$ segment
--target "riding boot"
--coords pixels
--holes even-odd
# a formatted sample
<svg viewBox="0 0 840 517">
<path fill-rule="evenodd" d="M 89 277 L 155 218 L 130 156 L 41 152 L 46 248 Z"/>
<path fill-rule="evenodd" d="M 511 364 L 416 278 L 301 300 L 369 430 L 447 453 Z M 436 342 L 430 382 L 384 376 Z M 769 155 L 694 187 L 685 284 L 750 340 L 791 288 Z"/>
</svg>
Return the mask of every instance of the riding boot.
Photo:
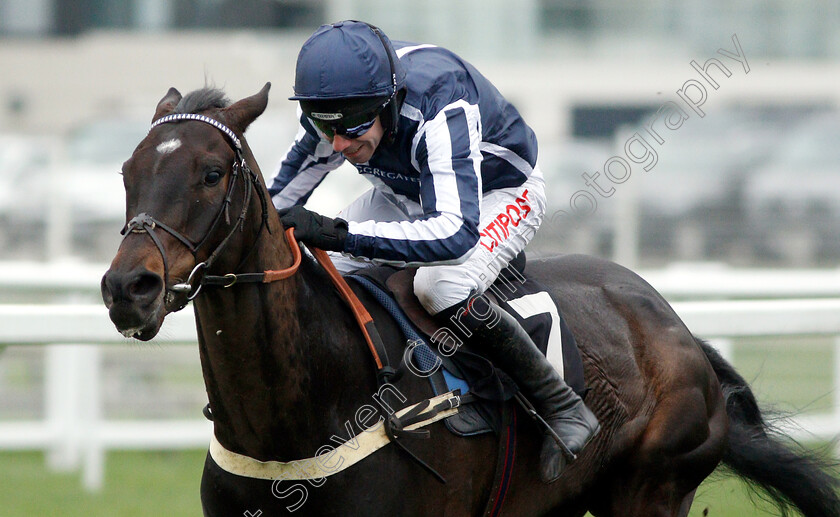
<svg viewBox="0 0 840 517">
<path fill-rule="evenodd" d="M 457 326 L 462 326 L 460 332 L 469 331 L 467 337 L 481 348 L 496 365 L 502 367 L 534 402 L 538 412 L 571 452 L 576 456 L 600 429 L 599 421 L 577 394 L 572 390 L 540 351 L 516 319 L 484 297 L 477 297 L 472 305 L 469 300 L 447 309 L 436 315 L 438 323 L 452 329 Z M 540 458 L 541 475 L 544 482 L 551 483 L 559 477 L 567 463 L 566 457 L 552 435 L 546 430 Z"/>
</svg>

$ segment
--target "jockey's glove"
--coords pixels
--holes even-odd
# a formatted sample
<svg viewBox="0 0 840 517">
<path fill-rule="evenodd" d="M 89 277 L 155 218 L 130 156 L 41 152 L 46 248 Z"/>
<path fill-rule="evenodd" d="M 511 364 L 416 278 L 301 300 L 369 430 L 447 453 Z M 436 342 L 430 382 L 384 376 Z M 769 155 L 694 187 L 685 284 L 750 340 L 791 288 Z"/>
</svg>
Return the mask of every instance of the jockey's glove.
<svg viewBox="0 0 840 517">
<path fill-rule="evenodd" d="M 329 251 L 343 251 L 348 232 L 348 224 L 345 220 L 338 218 L 329 218 L 312 211 L 308 210 L 299 205 L 289 208 L 279 209 L 278 214 L 284 227 L 293 227 L 295 238 L 313 247 Z"/>
</svg>

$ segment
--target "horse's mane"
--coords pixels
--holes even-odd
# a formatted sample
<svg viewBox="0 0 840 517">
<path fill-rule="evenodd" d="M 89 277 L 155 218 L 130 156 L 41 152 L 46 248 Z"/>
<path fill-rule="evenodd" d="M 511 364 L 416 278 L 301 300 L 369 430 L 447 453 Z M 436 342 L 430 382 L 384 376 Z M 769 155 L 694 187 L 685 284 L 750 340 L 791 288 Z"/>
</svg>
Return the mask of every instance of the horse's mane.
<svg viewBox="0 0 840 517">
<path fill-rule="evenodd" d="M 218 109 L 227 107 L 231 104 L 225 93 L 219 89 L 210 87 L 206 87 L 186 94 L 178 103 L 172 113 L 198 113 L 210 109 Z"/>
</svg>

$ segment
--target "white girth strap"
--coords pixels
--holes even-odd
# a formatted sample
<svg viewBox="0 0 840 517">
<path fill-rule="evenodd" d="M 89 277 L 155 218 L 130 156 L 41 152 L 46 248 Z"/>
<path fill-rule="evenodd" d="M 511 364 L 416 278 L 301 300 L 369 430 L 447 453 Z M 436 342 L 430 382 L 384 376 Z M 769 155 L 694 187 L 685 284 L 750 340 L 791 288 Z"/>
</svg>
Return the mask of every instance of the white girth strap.
<svg viewBox="0 0 840 517">
<path fill-rule="evenodd" d="M 217 465 L 227 472 L 244 477 L 271 480 L 300 480 L 325 478 L 342 471 L 357 463 L 389 443 L 389 439 L 385 431 L 385 422 L 381 422 L 375 429 L 360 432 L 353 438 L 328 453 L 319 456 L 286 462 L 274 461 L 263 462 L 225 449 L 218 441 L 214 434 L 211 439 L 209 450 L 211 456 Z M 412 430 L 424 427 L 458 413 L 458 406 L 442 411 L 428 419 L 405 427 L 405 429 Z M 458 398 L 450 392 L 430 399 L 429 409 L 448 399 Z M 419 403 L 395 412 L 398 417 L 403 415 L 419 404 Z"/>
</svg>

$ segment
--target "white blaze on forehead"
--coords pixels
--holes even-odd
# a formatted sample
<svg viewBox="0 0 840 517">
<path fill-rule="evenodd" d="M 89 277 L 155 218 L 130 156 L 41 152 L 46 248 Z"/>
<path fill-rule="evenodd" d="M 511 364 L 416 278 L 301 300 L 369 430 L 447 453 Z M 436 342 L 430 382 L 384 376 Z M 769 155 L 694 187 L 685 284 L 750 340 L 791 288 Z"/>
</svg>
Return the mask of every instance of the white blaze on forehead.
<svg viewBox="0 0 840 517">
<path fill-rule="evenodd" d="M 160 143 L 156 148 L 157 152 L 161 154 L 167 154 L 173 152 L 181 146 L 181 141 L 176 138 Z"/>
</svg>

